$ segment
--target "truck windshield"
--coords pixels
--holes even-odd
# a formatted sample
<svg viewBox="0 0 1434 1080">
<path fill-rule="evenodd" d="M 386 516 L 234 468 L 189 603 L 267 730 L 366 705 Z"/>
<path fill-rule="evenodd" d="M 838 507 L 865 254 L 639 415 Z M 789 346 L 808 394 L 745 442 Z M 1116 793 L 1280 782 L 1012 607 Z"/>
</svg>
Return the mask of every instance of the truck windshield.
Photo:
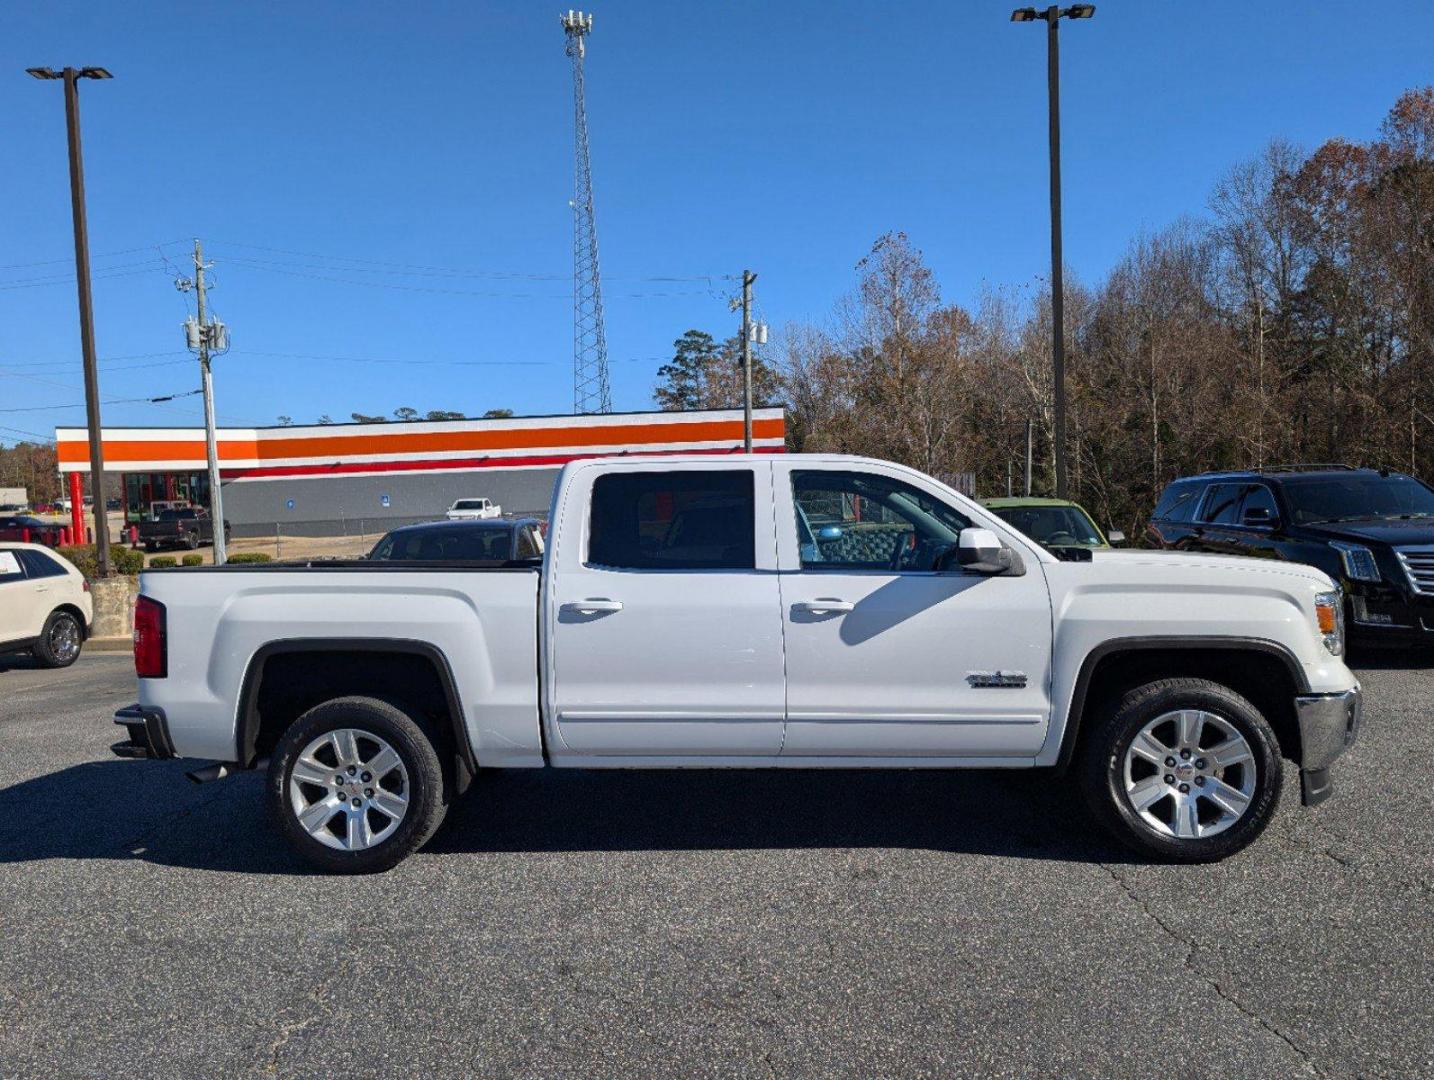
<svg viewBox="0 0 1434 1080">
<path fill-rule="evenodd" d="M 1080 508 L 1072 506 L 996 507 L 994 512 L 1030 538 L 1044 545 L 1067 546 L 1102 546 L 1104 542 L 1091 520 Z"/>
<path fill-rule="evenodd" d="M 158 520 L 165 521 L 187 519 L 191 519 L 197 516 L 196 511 L 192 508 L 180 508 L 176 509 L 166 509 L 161 511 Z"/>
<path fill-rule="evenodd" d="M 1434 516 L 1434 491 L 1411 477 L 1400 475 L 1356 475 L 1342 477 L 1294 478 L 1283 480 L 1282 487 L 1294 521 L 1300 524 L 1368 519 L 1381 519 Z"/>
<path fill-rule="evenodd" d="M 484 509 L 483 500 L 469 499 L 456 501 L 454 505 L 454 509 L 463 510 L 479 510 Z"/>
</svg>

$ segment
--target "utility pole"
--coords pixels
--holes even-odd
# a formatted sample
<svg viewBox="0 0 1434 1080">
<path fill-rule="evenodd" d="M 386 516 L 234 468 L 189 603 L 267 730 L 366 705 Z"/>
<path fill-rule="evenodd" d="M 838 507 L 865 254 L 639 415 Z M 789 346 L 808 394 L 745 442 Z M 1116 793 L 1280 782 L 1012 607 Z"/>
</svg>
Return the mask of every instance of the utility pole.
<svg viewBox="0 0 1434 1080">
<path fill-rule="evenodd" d="M 566 40 L 566 53 L 572 61 L 574 104 L 574 194 L 571 203 L 574 215 L 574 413 L 611 413 L 612 407 L 595 216 L 585 98 L 584 62 L 586 37 L 592 32 L 593 14 L 570 10 L 560 17 Z"/>
<path fill-rule="evenodd" d="M 223 565 L 227 560 L 227 547 L 225 537 L 221 482 L 217 453 L 217 444 L 212 384 L 211 352 L 227 350 L 227 328 L 220 321 L 207 319 L 207 285 L 203 274 L 213 265 L 204 263 L 201 242 L 196 237 L 194 244 L 195 277 L 193 282 L 181 279 L 175 283 L 182 292 L 193 288 L 196 293 L 197 318 L 185 322 L 187 344 L 199 354 L 205 417 L 207 462 L 209 482 L 209 505 L 213 536 L 214 565 Z"/>
<path fill-rule="evenodd" d="M 97 573 L 100 578 L 108 577 L 111 569 L 106 505 L 103 490 L 103 450 L 93 313 L 79 113 L 78 79 L 111 79 L 111 73 L 102 67 L 66 68 L 59 72 L 46 68 L 28 68 L 27 73 L 40 80 L 63 80 L 66 115 L 78 297 L 90 454 L 91 488 L 93 498 Z M 77 524 L 76 543 L 83 543 L 82 502 L 77 482 L 71 481 L 72 518 Z"/>
<path fill-rule="evenodd" d="M 1094 4 L 1075 4 L 1063 9 L 1054 4 L 1042 11 L 1029 7 L 1012 11 L 1011 22 L 1043 20 L 1047 23 L 1048 67 L 1048 106 L 1052 277 L 1052 343 L 1054 398 L 1053 452 L 1055 468 L 1056 498 L 1067 498 L 1066 401 L 1064 347 L 1060 140 L 1059 69 L 1059 22 L 1061 18 L 1090 19 L 1096 10 Z"/>
<path fill-rule="evenodd" d="M 752 362 L 751 349 L 752 325 L 750 320 L 751 292 L 756 275 L 749 270 L 744 270 L 742 281 L 742 308 L 741 351 L 744 391 L 744 451 L 749 454 L 752 452 L 753 403 L 752 390 Z"/>
</svg>

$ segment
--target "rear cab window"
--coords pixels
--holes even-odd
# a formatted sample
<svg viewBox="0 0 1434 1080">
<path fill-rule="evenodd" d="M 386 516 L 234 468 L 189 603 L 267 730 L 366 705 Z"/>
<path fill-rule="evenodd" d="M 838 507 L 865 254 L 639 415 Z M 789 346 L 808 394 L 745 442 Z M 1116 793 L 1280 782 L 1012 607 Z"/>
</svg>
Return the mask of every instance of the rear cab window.
<svg viewBox="0 0 1434 1080">
<path fill-rule="evenodd" d="M 590 500 L 590 522 L 586 562 L 590 567 L 623 570 L 750 570 L 756 567 L 754 474 L 751 469 L 725 470 L 605 473 L 594 480 Z"/>
</svg>

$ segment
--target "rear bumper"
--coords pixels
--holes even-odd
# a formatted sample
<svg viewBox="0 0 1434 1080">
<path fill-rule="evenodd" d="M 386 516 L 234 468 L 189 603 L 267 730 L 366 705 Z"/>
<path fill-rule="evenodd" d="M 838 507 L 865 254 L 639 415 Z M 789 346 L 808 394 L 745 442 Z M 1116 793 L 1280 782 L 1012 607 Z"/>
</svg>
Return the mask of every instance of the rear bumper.
<svg viewBox="0 0 1434 1080">
<path fill-rule="evenodd" d="M 176 756 L 169 732 L 165 714 L 162 709 L 135 704 L 116 711 L 114 722 L 125 727 L 128 733 L 128 739 L 111 745 L 111 750 L 117 756 L 124 758 L 141 758 L 168 759 Z"/>
<path fill-rule="evenodd" d="M 1332 792 L 1332 781 L 1329 775 L 1329 767 L 1356 740 L 1362 715 L 1362 688 L 1357 684 L 1353 688 L 1339 693 L 1296 696 L 1295 703 L 1301 741 L 1301 780 L 1302 800 L 1305 805 L 1315 805 L 1327 799 Z"/>
</svg>

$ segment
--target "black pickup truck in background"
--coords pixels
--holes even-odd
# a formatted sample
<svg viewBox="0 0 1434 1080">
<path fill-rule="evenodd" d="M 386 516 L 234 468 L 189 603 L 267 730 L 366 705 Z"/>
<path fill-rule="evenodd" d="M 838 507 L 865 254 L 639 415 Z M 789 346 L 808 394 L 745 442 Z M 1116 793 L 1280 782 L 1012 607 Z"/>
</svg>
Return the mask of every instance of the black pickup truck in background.
<svg viewBox="0 0 1434 1080">
<path fill-rule="evenodd" d="M 1162 493 L 1147 530 L 1147 543 L 1153 547 L 1269 558 L 1308 564 L 1328 573 L 1343 588 L 1351 640 L 1361 644 L 1410 644 L 1434 641 L 1434 490 L 1417 478 L 1397 472 L 1335 465 L 1309 465 L 1205 474 L 1176 480 Z"/>
<path fill-rule="evenodd" d="M 184 547 L 195 550 L 203 543 L 213 543 L 213 522 L 207 509 L 192 507 L 162 509 L 155 520 L 142 521 L 138 525 L 138 539 L 147 551 L 155 551 L 163 547 Z M 224 535 L 227 543 L 230 533 L 230 526 L 227 520 L 224 524 Z"/>
</svg>

